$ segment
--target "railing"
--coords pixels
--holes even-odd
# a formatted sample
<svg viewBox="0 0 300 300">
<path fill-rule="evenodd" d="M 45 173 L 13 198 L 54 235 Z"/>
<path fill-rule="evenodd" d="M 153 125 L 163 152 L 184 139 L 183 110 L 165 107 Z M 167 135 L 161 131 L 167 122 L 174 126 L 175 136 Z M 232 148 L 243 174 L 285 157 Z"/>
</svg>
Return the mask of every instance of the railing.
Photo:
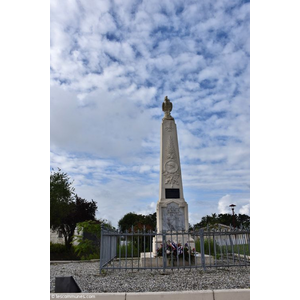
<svg viewBox="0 0 300 300">
<path fill-rule="evenodd" d="M 219 227 L 215 229 L 204 229 L 192 230 L 188 232 L 180 231 L 160 232 L 141 230 L 135 231 L 133 230 L 124 232 L 107 230 L 102 226 L 101 233 L 100 258 L 100 273 L 104 270 L 132 270 L 149 269 L 153 270 L 160 269 L 164 270 L 169 269 L 202 268 L 203 270 L 213 267 L 250 266 L 250 229 L 225 228 Z"/>
<path fill-rule="evenodd" d="M 106 265 L 112 261 L 116 256 L 117 241 L 117 237 L 118 233 L 114 231 L 105 230 L 104 228 L 101 228 L 100 253 L 100 270 Z"/>
<path fill-rule="evenodd" d="M 217 227 L 219 228 L 203 231 L 205 251 L 207 253 L 209 262 L 205 267 L 234 266 L 250 266 L 250 229 L 246 228 L 239 228 L 241 229 L 233 228 L 224 229 L 221 227 Z M 210 261 L 213 256 L 214 262 Z"/>
</svg>

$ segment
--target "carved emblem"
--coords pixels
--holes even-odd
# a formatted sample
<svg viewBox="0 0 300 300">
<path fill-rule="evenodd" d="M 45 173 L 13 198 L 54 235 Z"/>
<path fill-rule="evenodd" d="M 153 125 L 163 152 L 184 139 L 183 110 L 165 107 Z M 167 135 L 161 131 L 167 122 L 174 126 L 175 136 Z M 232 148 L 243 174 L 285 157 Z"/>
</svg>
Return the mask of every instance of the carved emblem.
<svg viewBox="0 0 300 300">
<path fill-rule="evenodd" d="M 185 228 L 185 224 L 184 226 L 185 220 L 184 213 L 184 209 L 178 206 L 178 204 L 173 203 L 169 203 L 167 207 L 162 209 L 163 229 L 166 230 L 181 230 Z"/>
<path fill-rule="evenodd" d="M 165 184 L 170 184 L 172 188 L 175 186 L 179 186 L 180 182 L 180 172 L 179 167 L 177 163 L 177 158 L 176 156 L 175 149 L 172 137 L 170 136 L 168 140 L 168 143 L 166 149 L 166 158 L 167 160 L 164 166 L 164 171 L 163 173 L 165 181 Z"/>
<path fill-rule="evenodd" d="M 174 185 L 176 186 L 179 186 L 179 181 L 180 177 L 179 174 L 164 174 L 165 176 L 165 184 L 170 184 L 173 189 Z"/>
<path fill-rule="evenodd" d="M 165 165 L 165 170 L 169 173 L 174 173 L 178 170 L 178 166 L 176 162 L 172 160 L 170 160 L 166 162 Z"/>
</svg>

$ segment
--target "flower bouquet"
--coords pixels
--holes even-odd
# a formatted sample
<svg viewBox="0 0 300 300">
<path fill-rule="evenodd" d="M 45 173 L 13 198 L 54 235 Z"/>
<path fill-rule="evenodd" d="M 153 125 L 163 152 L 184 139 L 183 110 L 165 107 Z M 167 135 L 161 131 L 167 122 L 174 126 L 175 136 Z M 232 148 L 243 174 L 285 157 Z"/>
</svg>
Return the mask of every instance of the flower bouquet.
<svg viewBox="0 0 300 300">
<path fill-rule="evenodd" d="M 176 262 L 177 258 L 184 258 L 188 262 L 190 258 L 192 263 L 193 262 L 196 254 L 195 248 L 192 249 L 187 243 L 183 246 L 181 243 L 175 244 L 177 243 L 169 241 L 164 244 L 165 245 L 161 244 L 159 248 L 157 248 L 157 256 L 163 256 L 163 252 L 164 250 L 166 255 L 171 261 L 172 257 Z"/>
</svg>

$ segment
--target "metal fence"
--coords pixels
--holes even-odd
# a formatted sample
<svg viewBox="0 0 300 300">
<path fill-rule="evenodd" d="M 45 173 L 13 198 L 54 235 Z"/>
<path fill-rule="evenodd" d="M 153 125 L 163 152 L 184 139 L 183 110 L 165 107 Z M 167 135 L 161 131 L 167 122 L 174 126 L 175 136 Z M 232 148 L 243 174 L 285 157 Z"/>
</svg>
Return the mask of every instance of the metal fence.
<svg viewBox="0 0 300 300">
<path fill-rule="evenodd" d="M 240 228 L 224 228 L 192 230 L 188 232 L 182 231 L 175 231 L 158 233 L 157 231 L 133 230 L 124 232 L 108 230 L 103 227 L 101 228 L 100 263 L 100 273 L 104 270 L 133 270 L 148 269 L 155 270 L 160 269 L 164 271 L 170 269 L 202 268 L 203 269 L 217 267 L 246 266 L 250 266 L 250 229 Z"/>
</svg>

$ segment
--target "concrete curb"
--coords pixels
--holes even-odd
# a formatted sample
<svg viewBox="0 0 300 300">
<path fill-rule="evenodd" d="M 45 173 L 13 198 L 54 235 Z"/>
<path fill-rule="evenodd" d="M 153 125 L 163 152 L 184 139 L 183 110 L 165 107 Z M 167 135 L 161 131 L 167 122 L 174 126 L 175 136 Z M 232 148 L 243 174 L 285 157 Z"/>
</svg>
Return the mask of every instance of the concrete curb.
<svg viewBox="0 0 300 300">
<path fill-rule="evenodd" d="M 59 264 L 74 263 L 79 263 L 94 262 L 98 262 L 101 260 L 99 259 L 92 259 L 90 260 L 73 260 L 61 261 L 63 260 L 59 261 L 61 260 L 57 261 L 50 261 L 50 265 L 53 264 Z"/>
<path fill-rule="evenodd" d="M 230 290 L 211 290 L 189 291 L 167 292 L 157 292 L 135 293 L 50 293 L 50 299 L 77 299 L 114 300 L 157 300 L 161 299 L 166 300 L 228 300 L 250 300 L 250 289 L 234 289 Z"/>
</svg>

